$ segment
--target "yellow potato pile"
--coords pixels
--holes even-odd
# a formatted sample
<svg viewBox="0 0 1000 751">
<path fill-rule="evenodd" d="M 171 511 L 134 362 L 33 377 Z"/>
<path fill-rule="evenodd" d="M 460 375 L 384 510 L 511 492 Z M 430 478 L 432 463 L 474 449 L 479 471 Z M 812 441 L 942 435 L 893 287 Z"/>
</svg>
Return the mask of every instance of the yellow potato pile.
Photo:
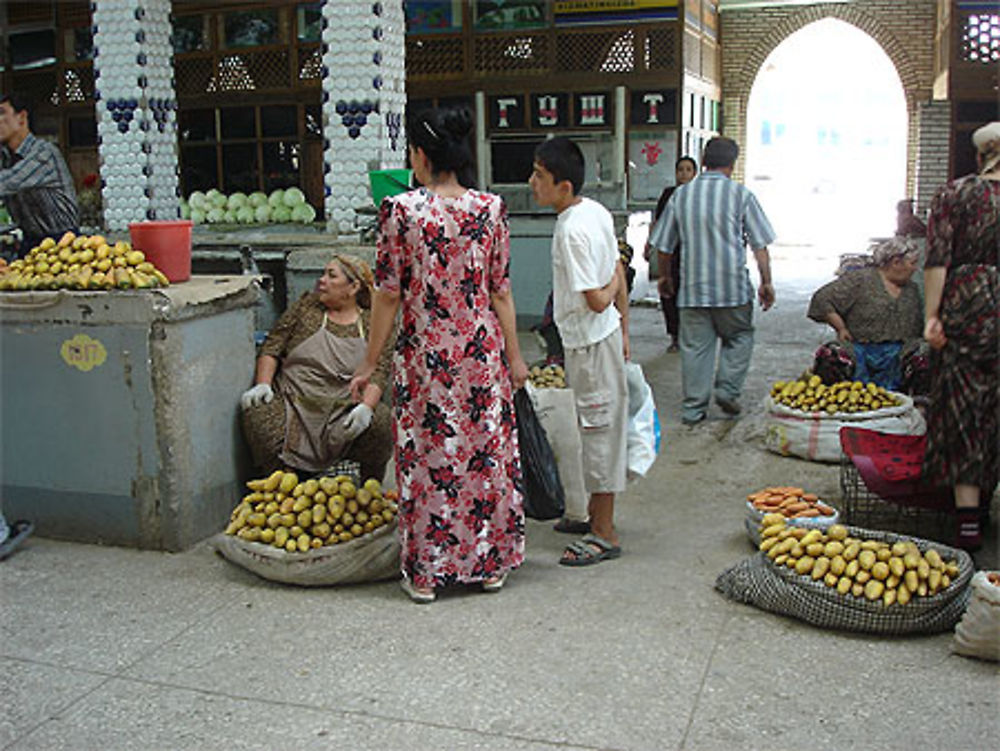
<svg viewBox="0 0 1000 751">
<path fill-rule="evenodd" d="M 566 388 L 566 382 L 565 373 L 562 366 L 553 364 L 553 365 L 542 366 L 536 365 L 531 368 L 529 372 L 529 378 L 533 386 L 540 388 Z"/>
<path fill-rule="evenodd" d="M 843 381 L 827 386 L 818 375 L 807 374 L 794 381 L 778 381 L 773 384 L 770 394 L 771 399 L 792 409 L 810 413 L 824 412 L 828 414 L 866 412 L 900 405 L 900 401 L 895 395 L 872 382 L 866 383 L 859 381 Z"/>
<path fill-rule="evenodd" d="M 380 482 L 372 477 L 358 489 L 351 478 L 344 475 L 319 477 L 300 482 L 295 472 L 277 470 L 266 478 L 252 480 L 246 483 L 252 492 L 245 496 L 232 512 L 225 534 L 234 535 L 244 540 L 266 544 L 292 552 L 304 552 L 327 545 L 342 543 L 363 536 L 392 521 L 397 511 L 395 491 L 388 490 L 383 493 Z"/>
<path fill-rule="evenodd" d="M 128 242 L 120 241 L 110 245 L 102 235 L 80 236 L 68 232 L 58 241 L 47 237 L 24 258 L 11 262 L 6 273 L 0 275 L 0 290 L 12 291 L 70 289 L 142 289 L 169 286 L 169 281 L 164 273 L 147 260 L 141 251 L 133 249 Z"/>
<path fill-rule="evenodd" d="M 881 600 L 886 608 L 896 603 L 905 604 L 915 597 L 932 596 L 947 588 L 960 572 L 956 561 L 944 561 L 938 552 L 931 548 L 923 554 L 913 541 L 889 543 L 876 540 L 862 540 L 848 536 L 848 530 L 842 525 L 834 524 L 825 531 L 789 526 L 781 514 L 766 514 L 762 522 L 760 549 L 777 566 L 785 565 L 800 575 L 820 581 L 845 596 L 863 597 L 872 601 Z"/>
</svg>

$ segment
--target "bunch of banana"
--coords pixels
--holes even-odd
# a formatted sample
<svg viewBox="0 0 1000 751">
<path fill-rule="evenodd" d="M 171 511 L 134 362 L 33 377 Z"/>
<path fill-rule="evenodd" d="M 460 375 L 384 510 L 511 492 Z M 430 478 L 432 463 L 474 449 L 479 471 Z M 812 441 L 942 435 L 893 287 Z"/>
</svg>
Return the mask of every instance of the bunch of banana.
<svg viewBox="0 0 1000 751">
<path fill-rule="evenodd" d="M 382 491 L 380 482 L 373 478 L 367 479 L 359 489 L 347 475 L 327 476 L 300 481 L 294 472 L 277 470 L 268 477 L 249 481 L 247 485 L 251 492 L 243 498 L 233 511 L 225 533 L 249 541 L 267 544 L 293 552 L 302 552 L 328 545 L 343 543 L 372 532 L 393 520 L 397 511 L 397 494 L 391 490 Z"/>
<path fill-rule="evenodd" d="M 872 601 L 880 600 L 886 608 L 896 603 L 905 604 L 915 597 L 932 596 L 948 588 L 960 572 L 956 560 L 945 561 L 933 547 L 922 553 L 914 541 L 898 541 L 892 544 L 883 541 L 850 537 L 846 527 L 835 523 L 825 531 L 787 525 L 784 515 L 767 513 L 762 520 L 760 550 L 777 566 L 786 566 L 800 575 L 822 582 L 844 596 L 863 597 Z"/>
<path fill-rule="evenodd" d="M 12 262 L 7 273 L 0 276 L 0 290 L 13 291 L 66 289 L 143 289 L 170 286 L 166 275 L 147 260 L 141 251 L 133 249 L 128 242 L 122 241 L 111 244 L 102 235 L 80 236 L 68 232 L 58 241 L 47 237 L 24 258 Z"/>
<path fill-rule="evenodd" d="M 778 381 L 773 384 L 770 393 L 772 400 L 794 409 L 810 413 L 824 412 L 828 414 L 863 412 L 872 411 L 888 407 L 900 406 L 901 402 L 897 396 L 872 382 L 864 383 L 860 381 L 844 381 L 829 385 L 824 384 L 820 376 L 807 373 L 795 381 Z"/>
</svg>

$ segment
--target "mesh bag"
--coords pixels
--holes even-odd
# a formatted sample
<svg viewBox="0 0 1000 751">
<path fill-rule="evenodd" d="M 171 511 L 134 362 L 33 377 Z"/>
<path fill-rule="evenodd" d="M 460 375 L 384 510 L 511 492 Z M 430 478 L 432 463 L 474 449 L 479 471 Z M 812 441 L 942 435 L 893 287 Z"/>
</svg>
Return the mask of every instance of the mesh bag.
<svg viewBox="0 0 1000 751">
<path fill-rule="evenodd" d="M 400 574 L 400 545 L 395 531 L 398 523 L 394 520 L 372 532 L 348 542 L 319 548 L 300 553 L 291 553 L 264 543 L 246 541 L 233 535 L 217 534 L 209 541 L 215 550 L 228 560 L 265 579 L 278 582 L 303 586 L 326 586 L 367 582 L 395 578 Z"/>
<path fill-rule="evenodd" d="M 889 532 L 848 527 L 849 536 L 892 543 L 909 539 L 915 542 L 922 554 L 932 547 L 946 560 L 955 560 L 959 568 L 958 574 L 946 589 L 928 597 L 913 597 L 905 606 L 898 603 L 885 607 L 880 600 L 871 601 L 866 598 L 839 594 L 836 589 L 786 567 L 775 565 L 762 551 L 724 571 L 716 580 L 715 588 L 729 598 L 770 612 L 794 617 L 816 626 L 832 629 L 885 635 L 928 634 L 950 630 L 963 615 L 969 595 L 969 585 L 974 569 L 972 559 L 966 552 L 918 538 L 909 538 Z"/>
</svg>

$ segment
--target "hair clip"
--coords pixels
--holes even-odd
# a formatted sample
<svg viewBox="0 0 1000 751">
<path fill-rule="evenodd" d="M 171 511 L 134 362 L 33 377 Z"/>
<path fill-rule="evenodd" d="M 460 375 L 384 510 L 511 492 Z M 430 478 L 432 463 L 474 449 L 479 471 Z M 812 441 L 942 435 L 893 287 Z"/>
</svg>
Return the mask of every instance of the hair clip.
<svg viewBox="0 0 1000 751">
<path fill-rule="evenodd" d="M 439 137 L 428 122 L 426 120 L 422 123 L 424 127 L 435 140 L 439 140 Z"/>
</svg>

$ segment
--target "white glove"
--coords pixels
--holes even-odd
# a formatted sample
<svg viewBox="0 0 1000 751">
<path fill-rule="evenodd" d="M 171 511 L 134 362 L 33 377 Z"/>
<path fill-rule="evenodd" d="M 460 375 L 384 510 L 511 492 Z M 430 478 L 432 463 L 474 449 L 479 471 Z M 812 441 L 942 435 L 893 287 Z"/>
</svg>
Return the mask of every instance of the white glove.
<svg viewBox="0 0 1000 751">
<path fill-rule="evenodd" d="M 257 406 L 264 403 L 269 403 L 274 399 L 274 394 L 270 384 L 263 383 L 255 385 L 243 393 L 240 399 L 241 406 L 245 410 L 253 406 Z"/>
<path fill-rule="evenodd" d="M 349 440 L 353 440 L 362 433 L 370 426 L 373 415 L 373 410 L 367 405 L 363 403 L 358 403 L 347 416 L 344 423 L 344 430 L 345 434 Z"/>
</svg>

